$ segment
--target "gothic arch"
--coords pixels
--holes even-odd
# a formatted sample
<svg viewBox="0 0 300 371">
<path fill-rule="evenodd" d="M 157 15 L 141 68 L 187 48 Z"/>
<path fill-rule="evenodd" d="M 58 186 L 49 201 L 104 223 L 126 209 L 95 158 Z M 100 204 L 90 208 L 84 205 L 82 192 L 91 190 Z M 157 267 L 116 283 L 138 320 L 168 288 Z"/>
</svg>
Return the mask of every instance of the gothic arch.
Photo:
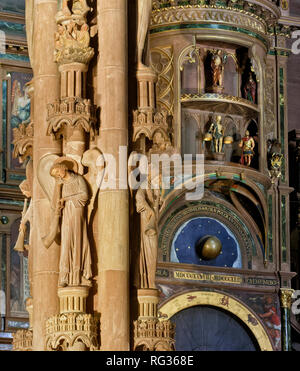
<svg viewBox="0 0 300 371">
<path fill-rule="evenodd" d="M 194 306 L 203 305 L 207 305 L 220 308 L 227 311 L 240 319 L 249 329 L 256 339 L 262 351 L 272 351 L 273 347 L 270 339 L 259 317 L 253 312 L 243 303 L 237 299 L 225 293 L 212 291 L 190 291 L 172 298 L 161 306 L 159 310 L 160 315 L 163 320 L 168 320 L 177 313 L 184 309 Z"/>
</svg>

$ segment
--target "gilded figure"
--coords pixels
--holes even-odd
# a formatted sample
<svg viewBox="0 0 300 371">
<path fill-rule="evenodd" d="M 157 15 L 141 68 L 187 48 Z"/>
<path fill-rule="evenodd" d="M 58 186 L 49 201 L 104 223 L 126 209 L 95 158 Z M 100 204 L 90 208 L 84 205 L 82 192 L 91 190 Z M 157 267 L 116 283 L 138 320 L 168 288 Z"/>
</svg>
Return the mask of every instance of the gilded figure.
<svg viewBox="0 0 300 371">
<path fill-rule="evenodd" d="M 255 142 L 253 138 L 253 137 L 250 136 L 250 132 L 247 130 L 244 137 L 242 139 L 239 146 L 242 148 L 241 164 L 243 165 L 250 166 L 254 155 Z"/>
</svg>

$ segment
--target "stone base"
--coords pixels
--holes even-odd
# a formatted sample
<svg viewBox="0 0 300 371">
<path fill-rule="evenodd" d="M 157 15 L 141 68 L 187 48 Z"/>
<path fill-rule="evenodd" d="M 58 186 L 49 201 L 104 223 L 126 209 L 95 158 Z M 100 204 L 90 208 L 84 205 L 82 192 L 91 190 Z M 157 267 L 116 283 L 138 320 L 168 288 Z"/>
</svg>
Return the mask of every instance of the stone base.
<svg viewBox="0 0 300 371">
<path fill-rule="evenodd" d="M 169 321 L 159 321 L 158 319 L 146 320 L 140 320 L 140 319 L 134 322 L 134 350 L 149 351 L 173 351 L 175 342 L 174 338 L 175 332 L 175 326 Z"/>
<path fill-rule="evenodd" d="M 32 330 L 19 330 L 14 334 L 13 339 L 13 350 L 16 351 L 32 351 L 32 341 L 33 335 Z"/>
<path fill-rule="evenodd" d="M 139 289 L 137 295 L 138 293 L 139 313 L 139 319 L 141 320 L 156 319 L 157 317 L 157 306 L 159 299 L 159 293 L 157 289 Z"/>
<path fill-rule="evenodd" d="M 224 90 L 224 87 L 217 86 L 213 86 L 208 88 L 207 87 L 207 92 L 212 93 L 219 94 L 223 94 Z"/>
<path fill-rule="evenodd" d="M 46 323 L 46 351 L 89 351 L 98 350 L 99 321 L 98 318 L 94 318 L 91 314 L 77 313 L 62 313 L 62 314 L 54 316 L 48 319 Z"/>
<path fill-rule="evenodd" d="M 219 153 L 211 153 L 206 155 L 206 159 L 209 160 L 224 162 L 225 158 L 225 153 L 221 152 Z"/>
<path fill-rule="evenodd" d="M 89 291 L 89 287 L 85 286 L 67 286 L 69 287 L 59 288 L 58 290 L 58 294 L 60 302 L 60 313 L 86 313 L 86 300 L 88 296 Z"/>
</svg>

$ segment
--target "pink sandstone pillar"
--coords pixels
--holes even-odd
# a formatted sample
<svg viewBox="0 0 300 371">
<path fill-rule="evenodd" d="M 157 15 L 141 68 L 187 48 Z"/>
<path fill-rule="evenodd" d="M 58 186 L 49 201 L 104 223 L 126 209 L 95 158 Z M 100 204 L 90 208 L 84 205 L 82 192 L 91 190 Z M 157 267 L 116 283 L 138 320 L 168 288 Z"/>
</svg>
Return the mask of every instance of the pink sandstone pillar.
<svg viewBox="0 0 300 371">
<path fill-rule="evenodd" d="M 98 216 L 98 266 L 99 270 L 98 293 L 99 300 L 97 309 L 101 312 L 101 350 L 129 351 L 129 330 L 130 326 L 129 311 L 129 219 L 128 190 L 117 189 L 115 190 L 102 190 L 99 195 Z M 97 73 L 97 106 L 101 107 L 100 133 L 97 145 L 103 153 L 107 153 L 116 157 L 118 167 L 119 146 L 128 146 L 127 90 L 127 0 L 100 0 L 98 4 L 98 20 L 99 54 Z"/>
<path fill-rule="evenodd" d="M 34 173 L 33 199 L 34 203 L 33 243 L 33 350 L 44 350 L 45 344 L 45 330 L 46 320 L 51 316 L 58 313 L 59 309 L 57 291 L 59 248 L 54 242 L 47 251 L 40 238 L 46 234 L 50 224 L 51 212 L 49 202 L 38 182 L 37 175 L 37 168 L 40 158 L 46 154 L 61 154 L 61 143 L 46 135 L 47 129 L 47 104 L 56 100 L 59 96 L 60 89 L 58 68 L 54 61 L 54 34 L 56 30 L 55 16 L 57 12 L 57 0 L 35 0 L 34 33 L 34 55 L 33 59 L 34 79 L 34 148 L 33 155 Z"/>
</svg>

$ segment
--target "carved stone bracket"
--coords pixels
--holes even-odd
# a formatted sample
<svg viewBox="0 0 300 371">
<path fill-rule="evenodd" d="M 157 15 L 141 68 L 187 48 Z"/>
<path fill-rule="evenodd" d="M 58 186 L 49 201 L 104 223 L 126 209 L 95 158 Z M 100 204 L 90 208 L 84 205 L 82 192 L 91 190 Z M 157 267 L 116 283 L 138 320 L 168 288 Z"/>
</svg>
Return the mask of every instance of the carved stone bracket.
<svg viewBox="0 0 300 371">
<path fill-rule="evenodd" d="M 168 320 L 160 321 L 157 316 L 158 290 L 154 289 L 140 289 L 138 292 L 139 312 L 139 316 L 138 320 L 134 322 L 134 350 L 153 351 L 174 351 L 174 344 L 175 326 Z"/>
<path fill-rule="evenodd" d="M 91 351 L 98 350 L 98 320 L 90 314 L 78 313 L 63 313 L 50 318 L 46 323 L 46 350 L 51 351 L 55 350 L 72 351 L 85 351 L 89 350 Z"/>
<path fill-rule="evenodd" d="M 20 163 L 25 161 L 27 157 L 32 157 L 33 140 L 34 130 L 33 125 L 33 121 L 28 124 L 22 123 L 17 127 L 13 129 L 13 143 L 14 147 L 13 156 L 15 158 L 19 158 Z"/>
<path fill-rule="evenodd" d="M 16 351 L 32 351 L 32 342 L 33 334 L 32 330 L 28 329 L 29 330 L 19 330 L 14 334 L 13 339 L 13 350 Z"/>
<path fill-rule="evenodd" d="M 51 351 L 59 350 L 66 351 L 94 351 L 99 349 L 98 341 L 99 333 L 99 319 L 96 317 L 86 313 L 86 301 L 89 288 L 84 286 L 72 286 L 70 287 L 61 288 L 58 290 L 58 294 L 60 301 L 60 314 L 54 316 L 48 319 L 46 323 L 46 350 Z"/>
<path fill-rule="evenodd" d="M 47 116 L 48 126 L 47 135 L 52 135 L 56 138 L 62 134 L 66 140 L 67 139 L 72 136 L 72 132 L 75 130 L 79 130 L 91 134 L 92 139 L 95 135 L 96 115 L 95 108 L 88 99 L 79 99 L 75 97 L 70 97 L 54 103 L 48 104 L 48 118 Z"/>
</svg>

